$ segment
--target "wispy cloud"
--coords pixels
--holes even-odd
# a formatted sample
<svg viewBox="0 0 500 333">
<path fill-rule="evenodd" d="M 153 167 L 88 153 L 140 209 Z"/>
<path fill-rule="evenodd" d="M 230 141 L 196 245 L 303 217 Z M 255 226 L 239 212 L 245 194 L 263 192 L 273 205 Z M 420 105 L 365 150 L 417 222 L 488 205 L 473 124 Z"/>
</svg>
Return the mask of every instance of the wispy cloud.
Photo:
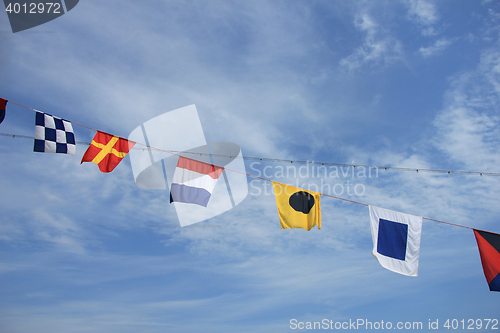
<svg viewBox="0 0 500 333">
<path fill-rule="evenodd" d="M 466 167 L 472 169 L 479 169 L 488 171 L 497 170 L 500 162 L 500 151 L 498 143 L 500 119 L 496 111 L 499 105 L 500 89 L 500 49 L 496 47 L 491 49 L 483 51 L 480 63 L 475 71 L 466 72 L 455 77 L 452 82 L 452 86 L 447 93 L 445 107 L 436 119 L 435 124 L 439 130 L 436 145 L 451 158 L 461 163 Z"/>
<path fill-rule="evenodd" d="M 452 40 L 448 39 L 439 39 L 432 45 L 428 47 L 421 47 L 419 50 L 420 54 L 425 57 L 428 57 L 440 54 L 442 52 L 450 46 L 453 42 Z"/>
<path fill-rule="evenodd" d="M 357 48 L 351 55 L 340 60 L 339 64 L 351 71 L 366 66 L 386 66 L 401 58 L 403 51 L 402 45 L 399 41 L 387 34 L 379 24 L 368 14 L 366 13 L 356 15 L 354 22 L 355 27 L 360 31 L 365 34 L 363 44 Z"/>
<path fill-rule="evenodd" d="M 434 24 L 438 23 L 439 17 L 436 7 L 433 3 L 426 0 L 407 0 L 406 3 L 409 8 L 408 11 L 408 15 L 411 20 L 416 23 L 421 27 L 421 34 L 424 36 L 432 36 L 437 34 L 434 28 Z"/>
</svg>

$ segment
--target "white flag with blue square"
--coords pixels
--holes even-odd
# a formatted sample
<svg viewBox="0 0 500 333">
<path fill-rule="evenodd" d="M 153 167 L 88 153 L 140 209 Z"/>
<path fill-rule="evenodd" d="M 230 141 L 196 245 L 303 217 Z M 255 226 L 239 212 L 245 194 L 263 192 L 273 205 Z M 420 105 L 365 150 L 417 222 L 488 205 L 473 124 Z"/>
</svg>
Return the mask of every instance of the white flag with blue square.
<svg viewBox="0 0 500 333">
<path fill-rule="evenodd" d="M 387 269 L 408 276 L 418 276 L 418 267 L 420 246 L 422 225 L 422 217 L 419 217 L 390 210 L 369 206 L 372 236 L 374 245 L 372 253 L 382 266 Z"/>
<path fill-rule="evenodd" d="M 73 129 L 71 123 L 62 119 L 36 110 L 34 152 L 59 153 L 75 155 L 76 151 L 76 144 Z"/>
</svg>

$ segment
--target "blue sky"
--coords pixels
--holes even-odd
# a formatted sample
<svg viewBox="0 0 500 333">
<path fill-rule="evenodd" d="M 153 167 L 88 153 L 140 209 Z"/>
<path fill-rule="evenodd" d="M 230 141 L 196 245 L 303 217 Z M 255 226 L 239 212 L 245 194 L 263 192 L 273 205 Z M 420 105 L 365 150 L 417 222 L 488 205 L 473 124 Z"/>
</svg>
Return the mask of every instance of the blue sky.
<svg viewBox="0 0 500 333">
<path fill-rule="evenodd" d="M 499 172 L 500 6 L 496 1 L 143 1 L 107 1 L 83 0 L 72 10 L 58 19 L 26 31 L 12 34 L 6 14 L 0 14 L 0 97 L 79 123 L 125 137 L 137 126 L 165 112 L 195 103 L 208 142 L 236 142 L 245 156 L 419 168 Z M 268 183 L 248 178 L 249 196 L 234 209 L 209 220 L 181 229 L 167 191 L 142 190 L 135 185 L 129 156 L 110 174 L 102 174 L 93 163 L 79 164 L 86 147 L 78 145 L 76 156 L 34 153 L 32 140 L 1 136 L 0 141 L 0 212 L 0 332 L 290 332 L 292 318 L 300 322 L 366 320 L 373 322 L 427 322 L 439 320 L 440 332 L 446 319 L 499 319 L 500 294 L 489 292 L 472 231 L 424 220 L 418 278 L 407 277 L 383 269 L 373 257 L 368 207 L 322 197 L 322 230 L 280 230 L 275 200 Z M 276 172 L 289 164 L 246 161 L 247 172 L 256 174 L 267 166 L 274 180 L 294 184 L 329 184 L 346 190 L 338 196 L 384 208 L 500 233 L 499 179 L 495 177 L 388 171 L 380 170 L 375 178 L 358 176 L 282 178 Z M 9 103 L 0 132 L 34 136 L 34 112 Z M 95 132 L 75 126 L 76 140 L 90 142 Z M 358 186 L 358 194 L 347 193 L 346 182 Z"/>
</svg>

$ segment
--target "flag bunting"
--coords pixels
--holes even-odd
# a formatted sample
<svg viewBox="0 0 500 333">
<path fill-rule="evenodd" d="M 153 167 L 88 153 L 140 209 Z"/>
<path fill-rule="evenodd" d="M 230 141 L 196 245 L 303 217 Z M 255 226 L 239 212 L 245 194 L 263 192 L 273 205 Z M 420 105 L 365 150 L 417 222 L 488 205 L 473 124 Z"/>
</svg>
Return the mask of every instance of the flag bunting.
<svg viewBox="0 0 500 333">
<path fill-rule="evenodd" d="M 81 162 L 92 162 L 98 165 L 101 172 L 109 173 L 117 166 L 135 144 L 135 143 L 122 138 L 98 131 L 94 137 L 89 147 L 83 156 Z"/>
<path fill-rule="evenodd" d="M 75 137 L 72 126 L 70 122 L 54 116 L 38 111 L 36 111 L 35 126 L 34 152 L 51 153 L 59 153 L 75 155 L 76 147 Z"/>
<path fill-rule="evenodd" d="M 473 229 L 466 226 L 451 223 L 423 217 L 419 217 L 375 207 L 359 202 L 322 193 L 314 192 L 279 183 L 250 174 L 245 175 L 272 182 L 282 229 L 299 228 L 309 230 L 316 225 L 321 228 L 320 196 L 322 195 L 349 202 L 369 206 L 372 235 L 374 246 L 372 253 L 383 267 L 405 275 L 417 277 L 422 223 L 423 219 L 464 228 Z M 233 170 L 182 157 L 180 157 L 174 176 L 171 191 L 171 202 L 183 202 L 207 205 L 218 178 L 224 169 Z M 17 103 L 11 103 L 36 111 L 36 122 L 34 151 L 43 152 L 63 153 L 75 155 L 75 139 L 71 122 Z M 89 147 L 83 156 L 81 162 L 95 162 L 102 172 L 111 172 L 135 145 L 136 143 L 123 138 L 95 130 L 97 132 Z M 484 273 L 490 289 L 494 291 L 500 291 L 500 234 L 474 229 Z M 7 100 L 0 97 L 0 123 L 4 120 Z M 466 172 L 472 174 L 497 176 L 499 173 Z M 404 171 L 413 170 L 408 168 L 395 168 L 385 167 L 385 169 L 395 169 Z M 456 172 L 447 170 L 448 174 Z M 158 150 L 174 154 L 173 152 Z M 77 124 L 83 127 L 92 128 Z M 156 148 L 143 145 L 149 148 Z"/>
<path fill-rule="evenodd" d="M 170 193 L 170 202 L 179 202 L 197 204 L 205 207 L 207 206 L 217 181 L 224 169 L 224 168 L 210 164 L 180 156 L 173 176 Z"/>
<path fill-rule="evenodd" d="M 0 123 L 2 123 L 5 117 L 6 111 L 6 105 L 8 101 L 2 98 L 0 98 Z"/>
<path fill-rule="evenodd" d="M 300 228 L 310 230 L 316 225 L 321 230 L 321 219 L 320 198 L 321 194 L 316 192 L 306 190 L 272 181 L 273 187 L 275 193 L 278 212 L 280 221 L 281 229 L 287 229 Z"/>
<path fill-rule="evenodd" d="M 479 251 L 484 273 L 488 284 L 491 291 L 495 291 L 500 292 L 500 235 L 474 229 L 474 232 Z"/>
<path fill-rule="evenodd" d="M 382 266 L 387 269 L 404 275 L 413 276 L 418 276 L 418 267 L 420 246 L 422 223 L 422 218 L 415 216 L 372 206 L 369 206 L 370 217 L 372 236 L 374 246 L 372 253 Z"/>
</svg>

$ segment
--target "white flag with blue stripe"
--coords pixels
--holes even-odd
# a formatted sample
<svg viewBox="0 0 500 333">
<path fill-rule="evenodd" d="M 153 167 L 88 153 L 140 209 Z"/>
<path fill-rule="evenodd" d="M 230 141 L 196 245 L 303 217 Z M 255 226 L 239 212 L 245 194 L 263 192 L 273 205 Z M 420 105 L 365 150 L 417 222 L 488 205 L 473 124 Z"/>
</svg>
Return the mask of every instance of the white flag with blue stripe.
<svg viewBox="0 0 500 333">
<path fill-rule="evenodd" d="M 372 253 L 382 266 L 387 269 L 408 276 L 418 276 L 418 267 L 420 246 L 422 225 L 422 217 L 415 216 L 381 208 L 369 206 L 372 236 L 374 245 Z"/>
</svg>

